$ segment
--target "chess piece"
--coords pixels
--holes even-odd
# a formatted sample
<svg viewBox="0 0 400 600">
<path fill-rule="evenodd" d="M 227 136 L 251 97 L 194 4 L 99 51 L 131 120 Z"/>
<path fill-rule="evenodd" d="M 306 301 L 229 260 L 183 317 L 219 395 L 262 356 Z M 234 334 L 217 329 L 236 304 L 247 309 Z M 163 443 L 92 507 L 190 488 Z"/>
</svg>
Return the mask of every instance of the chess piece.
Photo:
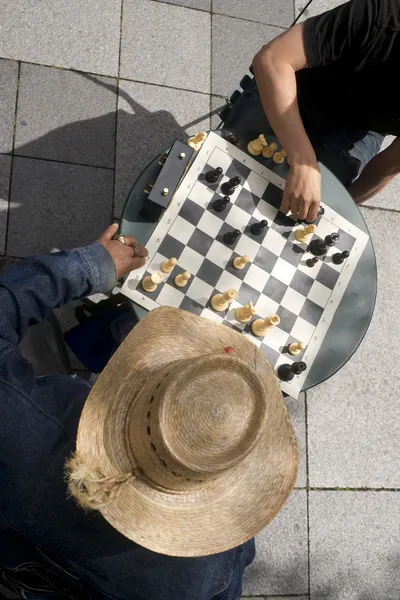
<svg viewBox="0 0 400 600">
<path fill-rule="evenodd" d="M 306 348 L 306 344 L 303 342 L 293 342 L 295 343 L 291 343 L 288 347 L 288 350 L 290 354 L 295 356 L 299 354 Z"/>
<path fill-rule="evenodd" d="M 241 181 L 241 177 L 237 176 L 236 176 L 223 183 L 221 187 L 221 190 L 224 195 L 230 196 L 235 192 L 236 188 L 240 185 Z"/>
<path fill-rule="evenodd" d="M 168 259 L 162 263 L 161 268 L 162 272 L 167 273 L 171 273 L 175 267 L 177 263 L 177 259 L 175 258 L 171 258 L 169 259 Z"/>
<path fill-rule="evenodd" d="M 319 238 L 316 238 L 309 244 L 308 249 L 314 256 L 323 256 L 327 251 L 327 245 L 325 241 Z"/>
<path fill-rule="evenodd" d="M 174 284 L 178 287 L 184 287 L 187 285 L 189 278 L 190 280 L 191 274 L 187 271 L 186 271 L 181 274 L 177 275 L 174 279 Z"/>
<path fill-rule="evenodd" d="M 238 229 L 228 232 L 223 236 L 223 240 L 225 244 L 230 245 L 234 244 L 241 233 Z"/>
<path fill-rule="evenodd" d="M 249 322 L 254 315 L 255 313 L 255 309 L 252 303 L 250 301 L 247 305 L 240 307 L 237 308 L 235 312 L 235 317 L 239 322 L 244 323 L 245 323 Z"/>
<path fill-rule="evenodd" d="M 274 142 L 270 144 L 270 145 L 263 149 L 262 154 L 263 158 L 267 158 L 268 159 L 272 158 L 273 155 L 276 150 L 277 150 L 278 146 L 275 142 Z"/>
<path fill-rule="evenodd" d="M 339 265 L 343 263 L 345 259 L 346 259 L 349 257 L 349 253 L 348 251 L 344 251 L 340 253 L 335 253 L 332 257 L 332 262 L 337 265 Z"/>
<path fill-rule="evenodd" d="M 280 152 L 276 152 L 273 156 L 272 159 L 274 163 L 278 165 L 282 164 L 287 156 L 287 155 L 286 151 L 282 149 Z"/>
<path fill-rule="evenodd" d="M 320 217 L 318 216 L 323 216 L 325 212 L 325 211 L 324 207 L 320 206 L 318 212 L 317 216 Z M 311 223 L 306 220 L 301 221 L 305 223 L 307 224 L 309 224 Z"/>
<path fill-rule="evenodd" d="M 228 132 L 224 135 L 224 139 L 230 143 L 235 146 L 237 145 L 239 141 L 239 137 L 236 135 L 230 132 Z"/>
<path fill-rule="evenodd" d="M 207 137 L 207 133 L 203 131 L 201 131 L 196 134 L 187 140 L 187 145 L 191 147 L 196 151 L 198 151 L 201 147 Z"/>
<path fill-rule="evenodd" d="M 211 170 L 206 173 L 206 180 L 210 183 L 216 183 L 219 179 L 222 173 L 223 173 L 223 169 L 221 167 L 217 167 L 217 168 Z"/>
<path fill-rule="evenodd" d="M 156 272 L 151 275 L 144 278 L 142 282 L 142 286 L 143 290 L 149 293 L 154 292 L 157 288 L 158 286 L 163 280 L 162 274 L 160 272 Z"/>
<path fill-rule="evenodd" d="M 301 362 L 295 362 L 291 364 L 288 363 L 280 365 L 277 370 L 278 377 L 282 380 L 280 381 L 288 382 L 292 381 L 295 375 L 299 375 L 306 370 L 307 366 L 304 362 L 300 361 Z"/>
<path fill-rule="evenodd" d="M 214 210 L 217 212 L 222 212 L 226 207 L 229 204 L 230 200 L 229 196 L 224 196 L 223 198 L 219 198 L 214 201 L 212 205 Z"/>
<path fill-rule="evenodd" d="M 314 267 L 319 261 L 319 258 L 316 256 L 312 257 L 314 258 L 310 258 L 306 260 L 306 265 L 310 268 Z"/>
<path fill-rule="evenodd" d="M 330 247 L 334 246 L 339 240 L 340 237 L 338 233 L 333 233 L 331 234 L 326 236 L 325 239 L 325 243 Z"/>
<path fill-rule="evenodd" d="M 301 243 L 306 243 L 309 236 L 315 233 L 316 229 L 316 225 L 314 224 L 308 224 L 310 225 L 306 225 L 306 227 L 296 230 L 295 235 L 296 240 Z"/>
<path fill-rule="evenodd" d="M 218 312 L 222 312 L 227 310 L 231 302 L 235 299 L 237 295 L 237 290 L 231 289 L 221 294 L 220 293 L 213 296 L 211 300 L 211 307 L 214 311 Z"/>
<path fill-rule="evenodd" d="M 240 270 L 244 268 L 245 266 L 249 261 L 249 257 L 246 255 L 245 255 L 241 257 L 235 257 L 237 258 L 233 259 L 233 267 L 238 270 Z"/>
<path fill-rule="evenodd" d="M 253 235 L 260 235 L 267 226 L 268 228 L 268 223 L 266 220 L 262 220 L 261 222 L 254 223 L 250 226 L 250 230 Z"/>
<path fill-rule="evenodd" d="M 276 314 L 271 316 L 264 319 L 258 319 L 254 321 L 251 326 L 251 331 L 255 336 L 262 337 L 266 335 L 273 327 L 279 325 L 280 321 L 280 317 Z"/>
<path fill-rule="evenodd" d="M 248 153 L 254 156 L 257 156 L 261 154 L 264 148 L 265 148 L 269 145 L 268 144 L 265 138 L 264 134 L 260 134 L 260 135 L 256 140 L 250 141 L 247 147 Z"/>
</svg>

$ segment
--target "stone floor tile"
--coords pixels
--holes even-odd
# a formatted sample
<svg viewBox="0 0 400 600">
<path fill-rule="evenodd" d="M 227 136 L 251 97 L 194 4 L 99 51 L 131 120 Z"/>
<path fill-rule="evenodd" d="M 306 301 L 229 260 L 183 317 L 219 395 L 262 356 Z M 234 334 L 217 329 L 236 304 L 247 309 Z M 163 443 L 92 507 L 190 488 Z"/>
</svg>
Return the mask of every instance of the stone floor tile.
<svg viewBox="0 0 400 600">
<path fill-rule="evenodd" d="M 306 438 L 305 415 L 305 395 L 303 392 L 298 399 L 290 397 L 285 397 L 285 403 L 287 407 L 290 419 L 295 432 L 296 438 L 298 442 L 300 458 L 300 462 L 298 476 L 296 482 L 296 487 L 306 487 L 307 483 L 306 454 Z"/>
<path fill-rule="evenodd" d="M 9 179 L 10 173 L 11 158 L 0 154 L 0 255 L 5 253 L 6 230 L 8 210 Z"/>
<path fill-rule="evenodd" d="M 398 526 L 400 516 L 400 493 L 392 492 L 318 492 L 310 492 L 310 564 L 311 600 L 399 600 L 399 588 L 400 530 Z"/>
<path fill-rule="evenodd" d="M 24 0 L 4 0 L 1 4 L 1 23 L 0 56 L 31 62 L 45 64 L 114 76 L 118 74 L 119 41 L 121 0 L 84 0 L 69 0 L 65 2 L 49 0 L 41 0 L 40 5 Z"/>
<path fill-rule="evenodd" d="M 257 556 L 254 563 L 246 570 L 243 585 L 243 595 L 308 594 L 307 523 L 306 492 L 295 490 L 282 510 L 276 518 L 256 539 Z"/>
<path fill-rule="evenodd" d="M 294 19 L 294 15 L 293 0 L 246 0 L 244 3 L 243 0 L 213 0 L 213 13 L 221 13 L 230 16 L 272 25 L 280 26 L 285 28 L 290 26 Z"/>
<path fill-rule="evenodd" d="M 397 252 L 389 251 L 390 240 L 397 240 L 400 226 L 400 213 L 363 208 L 362 211 L 370 231 L 377 257 L 378 271 L 378 297 L 371 325 L 363 342 L 351 360 L 334 376 L 326 382 L 308 392 L 308 438 L 310 487 L 377 487 L 400 488 L 400 473 L 398 467 L 400 452 L 400 382 L 397 376 L 400 359 L 400 326 L 398 316 L 398 282 L 400 278 L 400 265 Z"/>
<path fill-rule="evenodd" d="M 366 202 L 366 206 L 391 209 L 400 210 L 400 204 L 399 200 L 400 194 L 400 178 L 398 175 L 394 180 L 379 193 Z M 393 136 L 386 136 L 382 145 L 381 151 L 385 150 L 392 142 L 396 138 Z"/>
<path fill-rule="evenodd" d="M 115 153 L 115 114 L 117 93 L 116 80 L 111 78 L 104 78 L 63 70 L 27 64 L 23 64 L 21 68 L 16 137 L 16 154 L 35 157 L 113 168 Z"/>
<path fill-rule="evenodd" d="M 7 60 L 0 60 L 0 152 L 10 152 L 12 148 L 15 108 L 18 72 L 18 62 Z"/>
<path fill-rule="evenodd" d="M 212 26 L 212 93 L 222 95 L 230 95 L 237 87 L 241 79 L 247 72 L 255 55 L 262 46 L 282 32 L 280 28 L 219 15 L 213 15 Z"/>
<path fill-rule="evenodd" d="M 334 8 L 344 3 L 344 0 L 313 0 L 300 19 L 300 21 L 304 20 L 309 17 L 317 15 Z M 300 12 L 307 4 L 309 0 L 295 0 L 296 17 Z"/>
<path fill-rule="evenodd" d="M 124 81 L 120 81 L 117 144 L 117 162 L 115 204 L 115 216 L 119 216 L 128 193 L 136 178 L 153 158 L 167 148 L 177 139 L 185 139 L 188 135 L 204 129 L 210 129 L 209 117 L 210 99 L 208 95 Z"/>
<path fill-rule="evenodd" d="M 214 96 L 212 96 L 211 101 L 211 129 L 216 129 L 219 125 L 221 121 L 220 117 L 219 117 L 218 113 L 226 104 L 225 99 L 220 97 Z M 218 111 L 217 113 L 213 114 L 215 112 L 213 111 Z"/>
<path fill-rule="evenodd" d="M 93 242 L 110 223 L 112 207 L 113 172 L 104 169 L 15 157 L 14 160 L 7 251 L 7 255 L 20 257 L 38 253 L 47 253 L 53 248 L 71 248 Z"/>
<path fill-rule="evenodd" d="M 121 58 L 121 77 L 135 80 L 204 92 L 210 92 L 210 49 L 211 41 L 210 14 L 203 11 L 194 11 L 178 6 L 150 0 L 125 0 L 124 4 Z"/>
<path fill-rule="evenodd" d="M 211 6 L 211 0 L 162 0 L 170 4 L 174 4 L 183 6 L 196 9 L 209 11 Z"/>
</svg>

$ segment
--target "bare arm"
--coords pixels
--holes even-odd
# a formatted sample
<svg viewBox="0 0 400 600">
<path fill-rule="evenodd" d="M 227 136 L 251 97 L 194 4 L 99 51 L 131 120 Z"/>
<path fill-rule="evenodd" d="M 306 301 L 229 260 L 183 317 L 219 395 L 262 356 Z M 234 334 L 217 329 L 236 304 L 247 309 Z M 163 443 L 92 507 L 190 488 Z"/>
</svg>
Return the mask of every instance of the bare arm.
<svg viewBox="0 0 400 600">
<path fill-rule="evenodd" d="M 400 138 L 396 138 L 389 147 L 382 152 L 376 155 L 366 166 L 356 181 L 350 186 L 349 191 L 355 201 L 359 204 L 364 202 L 382 190 L 400 171 Z"/>
<path fill-rule="evenodd" d="M 302 219 L 306 218 L 311 221 L 316 218 L 321 196 L 321 178 L 315 154 L 302 122 L 297 101 L 297 94 L 296 71 L 307 67 L 307 61 L 303 39 L 303 24 L 298 24 L 273 40 L 259 51 L 253 61 L 254 70 L 264 109 L 269 121 L 279 140 L 287 152 L 290 170 L 285 189 L 282 207 L 283 212 L 290 211 Z"/>
</svg>

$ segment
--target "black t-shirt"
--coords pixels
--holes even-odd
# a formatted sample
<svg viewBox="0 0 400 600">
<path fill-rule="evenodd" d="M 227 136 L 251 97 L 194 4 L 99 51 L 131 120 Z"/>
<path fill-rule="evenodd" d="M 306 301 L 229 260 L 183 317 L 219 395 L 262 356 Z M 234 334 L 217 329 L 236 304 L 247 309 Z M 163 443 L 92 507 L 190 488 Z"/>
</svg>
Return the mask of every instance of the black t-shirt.
<svg viewBox="0 0 400 600">
<path fill-rule="evenodd" d="M 400 0 L 353 0 L 304 22 L 304 44 L 309 67 L 297 73 L 300 112 L 308 131 L 371 129 L 383 134 L 400 135 Z"/>
</svg>

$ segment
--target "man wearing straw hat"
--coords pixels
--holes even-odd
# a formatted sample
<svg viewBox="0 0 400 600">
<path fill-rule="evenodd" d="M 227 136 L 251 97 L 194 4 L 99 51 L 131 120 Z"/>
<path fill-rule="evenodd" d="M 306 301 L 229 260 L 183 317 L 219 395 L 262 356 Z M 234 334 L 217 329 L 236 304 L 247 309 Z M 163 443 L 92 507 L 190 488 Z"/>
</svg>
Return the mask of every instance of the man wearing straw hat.
<svg viewBox="0 0 400 600">
<path fill-rule="evenodd" d="M 65 375 L 35 377 L 31 366 L 22 356 L 18 345 L 30 325 L 44 320 L 51 310 L 84 295 L 111 290 L 117 278 L 143 265 L 148 252 L 127 235 L 113 240 L 117 226 L 111 226 L 94 244 L 71 251 L 27 259 L 8 269 L 0 279 L 0 582 L 29 600 L 42 598 L 158 600 L 239 600 L 243 570 L 254 558 L 254 536 L 278 514 L 294 486 L 298 467 L 298 448 L 274 372 L 262 353 L 246 338 L 228 328 L 177 309 L 163 308 L 153 311 L 132 330 L 104 370 L 92 390 L 85 381 Z"/>
</svg>

